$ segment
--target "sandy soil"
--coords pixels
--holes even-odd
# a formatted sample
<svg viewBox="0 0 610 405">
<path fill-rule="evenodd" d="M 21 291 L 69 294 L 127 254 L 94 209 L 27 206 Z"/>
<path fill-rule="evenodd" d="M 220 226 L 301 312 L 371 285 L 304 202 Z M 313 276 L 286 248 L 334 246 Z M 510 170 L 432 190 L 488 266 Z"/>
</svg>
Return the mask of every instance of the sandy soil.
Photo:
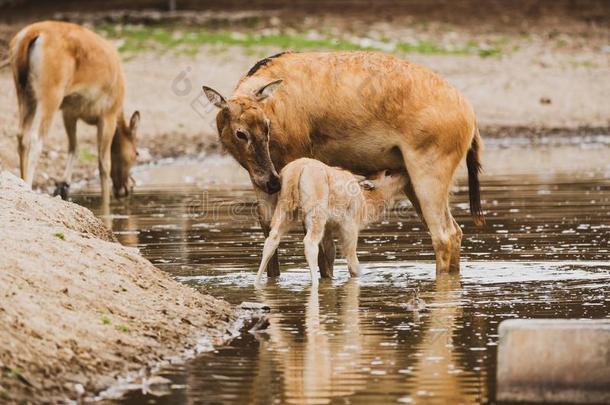
<svg viewBox="0 0 610 405">
<path fill-rule="evenodd" d="M 294 16 L 279 23 L 307 31 L 314 27 L 326 27 L 340 36 L 353 35 L 363 38 L 425 39 L 436 43 L 477 41 L 485 43 L 500 40 L 505 42 L 501 56 L 484 58 L 474 55 L 435 55 L 405 54 L 400 56 L 433 68 L 464 92 L 474 105 L 484 137 L 489 133 L 512 136 L 511 128 L 530 130 L 557 128 L 595 127 L 605 133 L 610 125 L 610 105 L 607 101 L 607 90 L 610 86 L 610 52 L 607 48 L 610 29 L 603 25 L 587 22 L 583 16 L 573 20 L 561 15 L 546 16 L 543 20 L 518 21 L 513 10 L 505 16 L 483 19 L 480 24 L 451 25 L 445 22 L 416 20 L 411 16 L 374 18 L 362 14 L 345 18 L 335 15 L 308 15 L 299 19 Z M 214 115 L 216 111 L 202 97 L 200 90 L 202 84 L 208 84 L 228 95 L 239 78 L 261 57 L 277 52 L 277 48 L 223 48 L 202 46 L 196 56 L 179 55 L 171 51 L 162 53 L 150 52 L 139 53 L 125 57 L 124 66 L 127 78 L 126 112 L 130 114 L 135 108 L 142 112 L 141 137 L 141 163 L 166 156 L 195 155 L 217 149 Z M 0 159 L 12 173 L 17 173 L 18 165 L 15 134 L 17 130 L 15 96 L 9 71 L 0 70 Z M 67 143 L 59 115 L 47 142 L 35 181 L 36 186 L 49 186 L 63 173 Z M 76 178 L 91 177 L 97 170 L 94 129 L 81 123 L 79 127 L 80 154 L 76 164 Z M 270 17 L 270 24 L 278 24 Z"/>
<path fill-rule="evenodd" d="M 75 399 L 81 387 L 90 395 L 114 382 L 117 376 L 140 370 L 196 344 L 206 335 L 210 343 L 219 343 L 236 314 L 226 302 L 202 295 L 172 279 L 141 256 L 136 249 L 126 248 L 116 242 L 111 232 L 85 208 L 31 192 L 15 177 L 4 170 L 0 175 L 0 227 L 3 237 L 0 247 L 0 403 L 21 401 L 35 403 L 59 401 L 68 398 Z"/>
</svg>

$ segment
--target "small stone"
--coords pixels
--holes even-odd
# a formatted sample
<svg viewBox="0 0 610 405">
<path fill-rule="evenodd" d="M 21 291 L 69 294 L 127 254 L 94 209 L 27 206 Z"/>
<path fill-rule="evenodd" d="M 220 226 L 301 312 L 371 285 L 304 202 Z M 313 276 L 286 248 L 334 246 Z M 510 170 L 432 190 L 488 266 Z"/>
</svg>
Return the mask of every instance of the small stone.
<svg viewBox="0 0 610 405">
<path fill-rule="evenodd" d="M 249 302 L 245 301 L 241 303 L 240 307 L 241 309 L 252 310 L 270 311 L 270 307 L 268 305 L 260 303 L 254 302 Z"/>
</svg>

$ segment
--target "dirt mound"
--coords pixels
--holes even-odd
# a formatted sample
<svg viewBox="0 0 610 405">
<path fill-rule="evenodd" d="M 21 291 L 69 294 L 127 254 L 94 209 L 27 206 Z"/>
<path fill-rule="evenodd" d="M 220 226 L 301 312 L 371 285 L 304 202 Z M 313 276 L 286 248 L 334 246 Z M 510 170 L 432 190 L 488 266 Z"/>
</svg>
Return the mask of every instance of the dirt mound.
<svg viewBox="0 0 610 405">
<path fill-rule="evenodd" d="M 87 209 L 29 191 L 22 182 L 7 172 L 0 172 L 0 228 L 3 234 L 0 246 L 0 402 L 55 402 L 77 397 L 79 390 L 94 393 L 114 382 L 116 377 L 152 364 L 195 345 L 202 336 L 208 336 L 212 343 L 220 342 L 235 314 L 228 303 L 203 295 L 173 280 L 141 256 L 138 251 L 115 243 L 112 234 Z"/>
<path fill-rule="evenodd" d="M 111 230 L 106 227 L 85 208 L 75 204 L 65 202 L 60 199 L 27 192 L 28 188 L 21 180 L 7 172 L 1 172 L 0 177 L 0 203 L 4 209 L 0 213 L 0 223 L 5 224 L 17 222 L 21 224 L 38 224 L 43 223 L 50 226 L 56 226 L 68 228 L 71 230 L 107 241 L 117 242 Z"/>
</svg>

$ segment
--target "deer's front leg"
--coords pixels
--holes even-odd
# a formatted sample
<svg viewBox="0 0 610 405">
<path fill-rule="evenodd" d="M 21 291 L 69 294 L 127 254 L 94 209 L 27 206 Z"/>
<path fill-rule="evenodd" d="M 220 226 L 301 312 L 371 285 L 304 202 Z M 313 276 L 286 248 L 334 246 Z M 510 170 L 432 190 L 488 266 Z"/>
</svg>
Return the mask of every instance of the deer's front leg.
<svg viewBox="0 0 610 405">
<path fill-rule="evenodd" d="M 271 225 L 271 221 L 277 201 L 277 193 L 272 195 L 265 193 L 253 185 L 256 195 L 258 204 L 257 209 L 259 222 L 263 231 L 265 238 L 269 236 Z M 267 277 L 277 277 L 280 275 L 279 260 L 277 250 L 269 260 L 267 267 Z"/>
</svg>

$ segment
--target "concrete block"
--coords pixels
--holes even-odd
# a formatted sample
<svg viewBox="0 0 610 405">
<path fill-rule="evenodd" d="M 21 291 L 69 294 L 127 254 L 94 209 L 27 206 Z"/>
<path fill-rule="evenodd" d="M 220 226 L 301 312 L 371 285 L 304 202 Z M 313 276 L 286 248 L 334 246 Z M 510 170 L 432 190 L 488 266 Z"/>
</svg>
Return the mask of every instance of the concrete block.
<svg viewBox="0 0 610 405">
<path fill-rule="evenodd" d="M 497 401 L 532 402 L 595 403 L 610 403 L 610 320 L 558 320 L 533 319 L 529 320 L 509 320 L 501 322 L 499 326 L 499 338 L 497 362 Z"/>
</svg>

